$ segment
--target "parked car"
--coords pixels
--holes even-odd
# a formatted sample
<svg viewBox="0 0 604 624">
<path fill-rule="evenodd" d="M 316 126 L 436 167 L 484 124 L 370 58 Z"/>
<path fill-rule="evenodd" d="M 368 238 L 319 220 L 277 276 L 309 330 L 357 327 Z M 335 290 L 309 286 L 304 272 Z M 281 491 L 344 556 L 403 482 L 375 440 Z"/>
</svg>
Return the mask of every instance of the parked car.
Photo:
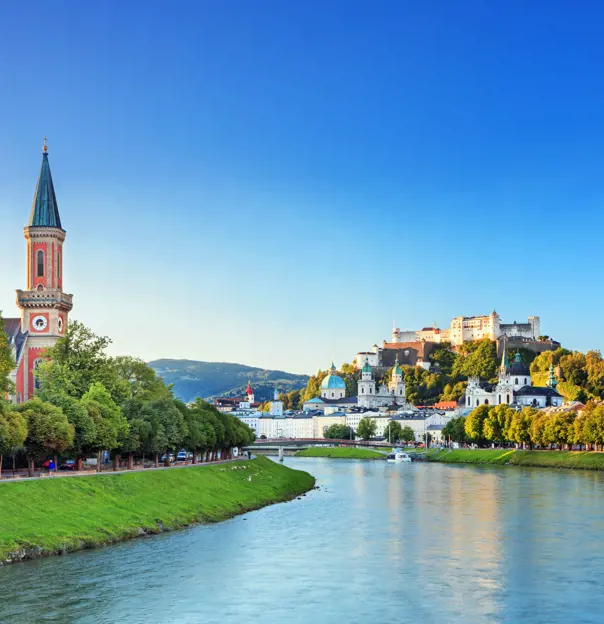
<svg viewBox="0 0 604 624">
<path fill-rule="evenodd" d="M 172 453 L 170 453 L 169 458 L 170 463 L 174 462 L 174 454 Z M 166 460 L 166 456 L 167 455 L 163 454 L 160 459 L 161 462 L 165 462 Z"/>
<path fill-rule="evenodd" d="M 77 465 L 76 460 L 70 459 L 64 461 L 60 464 L 60 468 L 61 470 L 74 471 L 77 469 Z"/>
<path fill-rule="evenodd" d="M 189 458 L 189 454 L 184 450 L 180 450 L 182 451 L 179 451 L 176 457 L 177 461 L 184 461 L 188 459 Z"/>
</svg>

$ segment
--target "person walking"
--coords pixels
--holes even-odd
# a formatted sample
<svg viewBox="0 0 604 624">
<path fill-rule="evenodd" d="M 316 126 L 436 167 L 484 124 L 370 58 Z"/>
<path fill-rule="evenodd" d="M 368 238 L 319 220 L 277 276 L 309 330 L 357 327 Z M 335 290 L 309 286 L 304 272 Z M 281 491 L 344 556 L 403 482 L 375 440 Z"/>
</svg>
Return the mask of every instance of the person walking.
<svg viewBox="0 0 604 624">
<path fill-rule="evenodd" d="M 50 477 L 52 477 L 56 467 L 53 459 L 51 459 L 48 466 L 49 474 Z"/>
</svg>

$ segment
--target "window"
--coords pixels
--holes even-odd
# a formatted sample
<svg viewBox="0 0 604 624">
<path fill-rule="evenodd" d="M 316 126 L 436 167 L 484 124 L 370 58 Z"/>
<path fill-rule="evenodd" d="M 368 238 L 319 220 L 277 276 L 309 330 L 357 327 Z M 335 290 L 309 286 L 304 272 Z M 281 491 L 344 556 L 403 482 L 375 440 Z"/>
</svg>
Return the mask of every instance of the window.
<svg viewBox="0 0 604 624">
<path fill-rule="evenodd" d="M 499 395 L 498 398 L 498 402 L 500 405 L 502 401 L 501 400 L 501 395 Z"/>
<path fill-rule="evenodd" d="M 509 405 L 510 401 L 510 396 L 508 393 L 507 397 L 507 401 L 506 401 Z"/>
<path fill-rule="evenodd" d="M 41 249 L 37 253 L 37 277 L 43 277 L 44 275 L 44 253 Z"/>
<path fill-rule="evenodd" d="M 485 399 L 484 404 L 486 405 L 490 404 L 489 403 L 488 399 Z"/>
<path fill-rule="evenodd" d="M 479 399 L 476 399 L 476 406 L 480 405 L 479 404 Z"/>
<path fill-rule="evenodd" d="M 518 378 L 516 378 L 515 381 L 515 385 L 518 385 L 519 383 Z"/>
<path fill-rule="evenodd" d="M 364 393 L 364 387 L 362 387 L 361 390 L 362 393 Z"/>
<path fill-rule="evenodd" d="M 524 381 L 525 385 L 528 385 L 528 381 L 526 377 Z"/>
<path fill-rule="evenodd" d="M 59 250 L 57 254 L 57 276 L 60 281 L 61 278 L 61 251 Z"/>
</svg>

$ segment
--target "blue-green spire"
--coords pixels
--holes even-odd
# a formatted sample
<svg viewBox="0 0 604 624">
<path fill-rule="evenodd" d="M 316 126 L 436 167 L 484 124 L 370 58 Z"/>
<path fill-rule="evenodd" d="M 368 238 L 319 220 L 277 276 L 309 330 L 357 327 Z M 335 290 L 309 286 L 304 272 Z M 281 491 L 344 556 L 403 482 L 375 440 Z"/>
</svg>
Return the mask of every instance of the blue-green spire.
<svg viewBox="0 0 604 624">
<path fill-rule="evenodd" d="M 555 390 L 558 384 L 558 381 L 555 374 L 555 370 L 553 364 L 553 362 L 550 366 L 549 371 L 549 375 L 547 383 L 547 386 Z"/>
<path fill-rule="evenodd" d="M 62 229 L 59 212 L 52 179 L 48 158 L 48 150 L 45 137 L 44 141 L 42 165 L 34 197 L 29 223 L 29 227 L 52 227 Z"/>
</svg>

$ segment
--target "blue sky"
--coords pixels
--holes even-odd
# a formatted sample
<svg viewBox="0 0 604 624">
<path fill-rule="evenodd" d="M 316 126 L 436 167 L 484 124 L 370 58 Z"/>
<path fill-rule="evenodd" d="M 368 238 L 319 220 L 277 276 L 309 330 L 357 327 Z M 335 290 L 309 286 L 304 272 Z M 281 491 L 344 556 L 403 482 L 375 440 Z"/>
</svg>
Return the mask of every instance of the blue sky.
<svg viewBox="0 0 604 624">
<path fill-rule="evenodd" d="M 114 339 L 113 352 L 151 358 L 166 357 L 229 361 L 310 373 L 334 360 L 339 363 L 389 336 L 393 320 L 403 329 L 448 324 L 452 316 L 483 314 L 496 308 L 506 323 L 540 314 L 543 330 L 573 349 L 602 348 L 601 242 L 603 223 L 604 120 L 603 41 L 604 6 L 595 2 L 463 2 L 227 0 L 220 2 L 52 2 L 6 3 L 0 7 L 0 218 L 0 310 L 15 316 L 14 289 L 25 286 L 23 227 L 28 216 L 40 164 L 42 137 L 48 136 L 51 166 L 67 241 L 65 255 L 65 288 L 75 296 L 74 317 Z"/>
</svg>

